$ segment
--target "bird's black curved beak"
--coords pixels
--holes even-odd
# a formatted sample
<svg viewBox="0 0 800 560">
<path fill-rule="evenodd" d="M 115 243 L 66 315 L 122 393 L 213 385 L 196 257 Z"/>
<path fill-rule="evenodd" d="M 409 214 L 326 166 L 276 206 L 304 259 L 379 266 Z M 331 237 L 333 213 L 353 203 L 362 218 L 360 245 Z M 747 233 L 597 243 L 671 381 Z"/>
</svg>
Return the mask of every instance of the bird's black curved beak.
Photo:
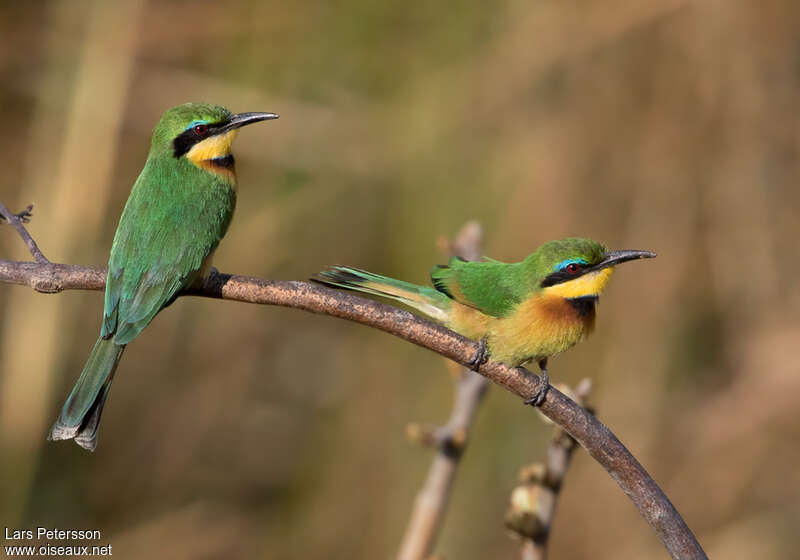
<svg viewBox="0 0 800 560">
<path fill-rule="evenodd" d="M 634 250 L 620 250 L 618 251 L 610 251 L 606 252 L 602 260 L 596 265 L 592 267 L 593 270 L 597 270 L 619 264 L 623 262 L 640 259 L 657 257 L 656 253 L 650 251 Z"/>
<path fill-rule="evenodd" d="M 244 113 L 234 114 L 229 121 L 222 126 L 220 132 L 226 132 L 231 130 L 240 128 L 247 125 L 266 120 L 270 120 L 279 118 L 279 115 L 274 113 L 256 112 L 246 112 Z"/>
</svg>

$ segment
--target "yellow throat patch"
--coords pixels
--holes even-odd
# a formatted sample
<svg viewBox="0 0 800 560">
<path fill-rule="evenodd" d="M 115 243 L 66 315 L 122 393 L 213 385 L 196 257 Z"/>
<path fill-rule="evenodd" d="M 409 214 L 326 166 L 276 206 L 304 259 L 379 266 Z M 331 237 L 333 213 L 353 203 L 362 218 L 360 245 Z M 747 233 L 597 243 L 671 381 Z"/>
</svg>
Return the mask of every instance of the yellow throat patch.
<svg viewBox="0 0 800 560">
<path fill-rule="evenodd" d="M 600 270 L 588 273 L 572 280 L 544 288 L 543 293 L 570 299 L 601 294 L 613 273 L 613 267 L 607 267 Z"/>
<path fill-rule="evenodd" d="M 232 168 L 224 168 L 214 165 L 212 159 L 225 157 L 231 154 L 231 145 L 239 130 L 234 129 L 225 133 L 212 136 L 197 143 L 186 153 L 186 158 L 196 166 L 231 180 L 235 181 L 235 174 Z"/>
</svg>

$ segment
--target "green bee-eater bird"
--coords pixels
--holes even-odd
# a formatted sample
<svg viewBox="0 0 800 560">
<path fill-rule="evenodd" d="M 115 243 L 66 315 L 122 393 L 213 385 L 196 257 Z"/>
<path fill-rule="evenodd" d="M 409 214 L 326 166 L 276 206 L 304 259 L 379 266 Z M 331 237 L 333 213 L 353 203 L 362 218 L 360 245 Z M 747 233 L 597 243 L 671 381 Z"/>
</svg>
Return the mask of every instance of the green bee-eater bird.
<svg viewBox="0 0 800 560">
<path fill-rule="evenodd" d="M 233 113 L 221 106 L 201 103 L 188 103 L 166 110 L 154 130 L 149 155 L 127 201 L 114 238 L 109 260 L 102 329 L 85 366 L 50 433 L 49 440 L 74 439 L 77 444 L 89 450 L 96 449 L 99 421 L 117 365 L 126 346 L 146 327 L 159 311 L 171 303 L 183 289 L 202 282 L 209 270 L 213 253 L 226 232 L 235 208 L 237 183 L 231 145 L 240 127 L 279 116 L 272 113 Z"/>
<path fill-rule="evenodd" d="M 313 276 L 314 280 L 330 285 L 387 297 L 401 302 L 468 338 L 481 341 L 480 349 L 472 363 L 475 368 L 489 356 L 513 368 L 535 359 L 541 368 L 543 384 L 528 404 L 541 404 L 548 388 L 547 359 L 572 347 L 592 331 L 595 321 L 595 305 L 612 274 L 614 266 L 629 260 L 656 257 L 655 253 L 635 250 L 611 251 L 598 242 L 581 238 L 569 238 L 545 243 L 521 262 L 506 263 L 486 258 L 478 262 L 468 262 L 455 256 L 448 265 L 436 265 L 430 273 L 433 287 L 417 285 L 375 274 L 352 267 L 334 266 Z"/>
</svg>

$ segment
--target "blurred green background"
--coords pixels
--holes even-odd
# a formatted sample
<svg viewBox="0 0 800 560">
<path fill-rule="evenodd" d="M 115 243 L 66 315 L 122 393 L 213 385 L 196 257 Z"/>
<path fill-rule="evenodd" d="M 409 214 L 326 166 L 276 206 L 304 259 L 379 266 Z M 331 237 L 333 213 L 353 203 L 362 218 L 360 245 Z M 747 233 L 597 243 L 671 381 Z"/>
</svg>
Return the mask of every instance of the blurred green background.
<svg viewBox="0 0 800 560">
<path fill-rule="evenodd" d="M 476 218 L 485 229 L 485 253 L 503 261 L 519 260 L 549 238 L 591 236 L 615 248 L 655 249 L 659 259 L 622 266 L 601 302 L 596 335 L 550 364 L 554 381 L 572 383 L 591 375 L 597 412 L 658 480 L 711 555 L 720 558 L 788 558 L 796 551 L 800 517 L 800 380 L 797 349 L 800 338 L 800 193 L 800 3 L 789 1 L 522 1 L 434 3 L 371 2 L 150 1 L 61 0 L 0 3 L 1 201 L 15 209 L 36 204 L 30 230 L 50 260 L 104 266 L 121 209 L 149 148 L 149 133 L 165 108 L 189 100 L 218 102 L 235 111 L 275 111 L 282 119 L 244 130 L 236 144 L 240 189 L 238 213 L 214 263 L 223 271 L 283 279 L 303 279 L 330 263 L 344 263 L 423 283 L 430 265 L 443 261 L 434 241 Z M 102 294 L 75 291 L 52 296 L 0 285 L 0 526 L 98 528 L 119 558 L 386 558 L 394 555 L 432 453 L 406 441 L 403 428 L 410 421 L 445 422 L 453 391 L 443 358 L 366 327 L 292 310 L 186 298 L 159 316 L 125 353 L 103 420 L 98 451 L 89 455 L 70 443 L 48 444 L 44 438 L 98 333 Z M 450 559 L 515 558 L 519 552 L 501 522 L 519 466 L 543 456 L 551 431 L 518 399 L 492 386 L 461 467 L 437 552 Z M 550 543 L 552 558 L 666 558 L 661 544 L 606 472 L 580 451 L 567 477 Z M 26 249 L 10 228 L 0 228 L 1 258 L 27 260 Z"/>
</svg>

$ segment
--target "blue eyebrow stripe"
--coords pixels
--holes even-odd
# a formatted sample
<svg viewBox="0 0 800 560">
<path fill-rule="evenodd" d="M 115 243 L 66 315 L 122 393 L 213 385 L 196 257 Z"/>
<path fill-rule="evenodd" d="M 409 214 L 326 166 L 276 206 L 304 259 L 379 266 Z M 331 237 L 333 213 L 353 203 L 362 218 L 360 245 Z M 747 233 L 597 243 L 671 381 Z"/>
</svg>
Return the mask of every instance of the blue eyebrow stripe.
<svg viewBox="0 0 800 560">
<path fill-rule="evenodd" d="M 559 271 L 564 269 L 570 264 L 580 264 L 584 265 L 588 264 L 586 260 L 582 258 L 574 258 L 572 259 L 566 259 L 562 261 L 556 265 L 555 270 Z"/>
<path fill-rule="evenodd" d="M 194 120 L 187 126 L 185 130 L 189 130 L 195 126 L 203 124 L 207 125 L 209 121 L 205 120 Z"/>
</svg>

